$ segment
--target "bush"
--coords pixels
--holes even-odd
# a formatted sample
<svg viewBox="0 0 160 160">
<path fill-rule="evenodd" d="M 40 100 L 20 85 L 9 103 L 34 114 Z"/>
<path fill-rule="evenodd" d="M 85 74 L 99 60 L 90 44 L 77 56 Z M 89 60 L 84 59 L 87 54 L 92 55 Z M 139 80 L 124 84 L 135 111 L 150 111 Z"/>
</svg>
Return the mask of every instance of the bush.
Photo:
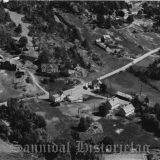
<svg viewBox="0 0 160 160">
<path fill-rule="evenodd" d="M 27 43 L 28 43 L 28 39 L 24 36 L 23 36 L 19 39 L 19 43 L 21 47 L 26 47 Z"/>
<path fill-rule="evenodd" d="M 62 77 L 69 77 L 71 75 L 69 73 L 65 71 L 61 71 L 60 74 Z"/>
<path fill-rule="evenodd" d="M 49 82 L 50 81 L 46 78 L 44 78 L 43 81 L 44 84 L 48 84 Z"/>
<path fill-rule="evenodd" d="M 102 103 L 99 107 L 99 114 L 103 117 L 105 117 L 109 112 L 110 109 L 112 109 L 108 107 L 106 103 Z"/>
<path fill-rule="evenodd" d="M 80 121 L 78 125 L 78 127 L 79 131 L 84 132 L 86 132 L 88 130 L 89 126 L 89 124 L 87 122 L 85 117 L 81 117 Z"/>
<path fill-rule="evenodd" d="M 22 27 L 20 23 L 14 31 L 18 34 L 20 34 L 22 31 Z"/>
</svg>

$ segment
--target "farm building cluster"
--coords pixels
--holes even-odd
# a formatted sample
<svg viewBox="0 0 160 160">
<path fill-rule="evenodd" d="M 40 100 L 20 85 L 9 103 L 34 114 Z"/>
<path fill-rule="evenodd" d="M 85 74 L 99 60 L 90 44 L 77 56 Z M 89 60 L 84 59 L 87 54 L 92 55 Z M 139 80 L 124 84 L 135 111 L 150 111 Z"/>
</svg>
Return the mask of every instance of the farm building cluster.
<svg viewBox="0 0 160 160">
<path fill-rule="evenodd" d="M 114 110 L 118 110 L 118 114 L 121 116 L 126 117 L 133 114 L 135 111 L 135 109 L 132 103 L 131 102 L 132 98 L 133 100 L 132 96 L 129 95 L 118 91 L 115 96 L 107 100 L 107 104 L 106 102 L 107 107 L 111 108 L 111 113 Z"/>
<path fill-rule="evenodd" d="M 95 44 L 106 51 L 108 53 L 115 56 L 117 58 L 121 58 L 123 57 L 130 58 L 130 56 L 128 52 L 127 48 L 126 48 L 119 44 L 114 40 L 112 39 L 110 35 L 104 35 L 100 38 L 95 40 Z"/>
</svg>

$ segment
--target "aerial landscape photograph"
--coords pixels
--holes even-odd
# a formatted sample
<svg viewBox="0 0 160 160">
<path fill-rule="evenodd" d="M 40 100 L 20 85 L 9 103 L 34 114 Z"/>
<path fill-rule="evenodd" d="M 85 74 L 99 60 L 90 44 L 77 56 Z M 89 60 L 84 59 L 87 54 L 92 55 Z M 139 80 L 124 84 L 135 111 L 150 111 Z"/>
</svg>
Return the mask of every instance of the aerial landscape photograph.
<svg viewBox="0 0 160 160">
<path fill-rule="evenodd" d="M 52 0 L 1 0 L 0 3 L 0 160 L 160 160 L 160 1 L 134 1 L 128 0 L 124 1 L 72 0 L 74 1 Z"/>
</svg>

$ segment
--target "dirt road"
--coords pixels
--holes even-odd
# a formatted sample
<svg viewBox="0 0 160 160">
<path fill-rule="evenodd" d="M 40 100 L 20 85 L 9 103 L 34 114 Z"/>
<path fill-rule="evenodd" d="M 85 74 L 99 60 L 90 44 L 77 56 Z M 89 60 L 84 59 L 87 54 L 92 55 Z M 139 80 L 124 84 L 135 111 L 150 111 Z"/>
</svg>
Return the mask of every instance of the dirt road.
<svg viewBox="0 0 160 160">
<path fill-rule="evenodd" d="M 42 90 L 45 94 L 46 95 L 38 96 L 39 99 L 49 99 L 49 92 L 48 92 L 40 86 L 35 77 L 28 69 L 27 71 L 28 73 L 31 77 L 33 81 L 36 85 L 36 86 Z"/>
<path fill-rule="evenodd" d="M 160 49 L 160 47 L 158 48 L 153 50 L 149 52 L 148 52 L 142 56 L 136 59 L 130 63 L 129 63 L 126 65 L 118 69 L 103 76 L 98 79 L 102 80 L 109 77 L 122 71 L 124 71 L 131 66 L 137 63 L 150 55 L 156 52 Z"/>
</svg>

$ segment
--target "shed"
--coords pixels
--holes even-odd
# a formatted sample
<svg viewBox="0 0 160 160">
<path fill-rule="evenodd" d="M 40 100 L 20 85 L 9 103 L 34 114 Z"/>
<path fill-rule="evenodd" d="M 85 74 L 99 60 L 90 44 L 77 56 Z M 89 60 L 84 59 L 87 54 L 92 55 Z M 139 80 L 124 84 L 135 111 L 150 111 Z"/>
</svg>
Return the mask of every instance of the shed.
<svg viewBox="0 0 160 160">
<path fill-rule="evenodd" d="M 101 38 L 101 42 L 104 42 L 102 43 L 107 42 L 111 42 L 112 39 L 111 39 L 110 35 L 103 35 Z"/>
<path fill-rule="evenodd" d="M 126 94 L 119 91 L 117 91 L 116 96 L 121 99 L 129 101 L 130 101 L 134 98 L 130 95 Z"/>
</svg>

